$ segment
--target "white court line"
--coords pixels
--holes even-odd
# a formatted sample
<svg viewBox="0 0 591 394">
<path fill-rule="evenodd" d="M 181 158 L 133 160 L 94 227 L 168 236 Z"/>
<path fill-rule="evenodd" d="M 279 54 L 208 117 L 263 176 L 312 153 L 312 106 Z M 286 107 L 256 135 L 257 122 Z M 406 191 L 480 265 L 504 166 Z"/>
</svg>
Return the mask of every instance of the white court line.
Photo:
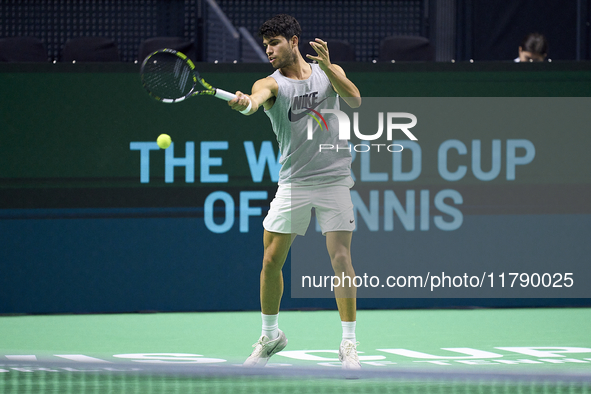
<svg viewBox="0 0 591 394">
<path fill-rule="evenodd" d="M 111 363 L 111 362 L 92 357 L 84 355 L 75 354 L 73 355 L 56 355 L 54 356 L 58 357 L 73 361 L 87 363 Z"/>
<path fill-rule="evenodd" d="M 28 362 L 33 361 L 37 361 L 37 359 L 35 355 L 5 355 L 6 358 L 10 360 L 17 361 L 24 361 Z"/>
</svg>

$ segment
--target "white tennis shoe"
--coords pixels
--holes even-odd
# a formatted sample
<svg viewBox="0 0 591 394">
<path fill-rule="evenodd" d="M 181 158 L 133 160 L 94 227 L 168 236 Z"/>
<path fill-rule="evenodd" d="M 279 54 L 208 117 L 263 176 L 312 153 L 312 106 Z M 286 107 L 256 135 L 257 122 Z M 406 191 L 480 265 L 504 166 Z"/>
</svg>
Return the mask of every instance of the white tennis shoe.
<svg viewBox="0 0 591 394">
<path fill-rule="evenodd" d="M 357 352 L 356 347 L 359 344 L 349 340 L 342 340 L 339 350 L 339 359 L 342 364 L 342 369 L 347 370 L 360 370 L 361 366 Z"/>
<path fill-rule="evenodd" d="M 242 365 L 248 367 L 264 367 L 271 356 L 277 353 L 285 348 L 288 342 L 284 333 L 279 329 L 279 336 L 273 340 L 269 340 L 268 336 L 262 335 L 257 342 L 252 346 L 255 348 L 251 354 Z"/>
</svg>

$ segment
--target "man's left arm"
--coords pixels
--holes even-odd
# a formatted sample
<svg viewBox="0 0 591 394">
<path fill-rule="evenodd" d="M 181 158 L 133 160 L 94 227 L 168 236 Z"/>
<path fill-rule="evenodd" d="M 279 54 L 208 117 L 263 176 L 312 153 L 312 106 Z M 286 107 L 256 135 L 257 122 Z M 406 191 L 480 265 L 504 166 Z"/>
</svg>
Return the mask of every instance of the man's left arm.
<svg viewBox="0 0 591 394">
<path fill-rule="evenodd" d="M 343 69 L 339 66 L 330 62 L 329 50 L 326 42 L 317 38 L 314 42 L 310 42 L 310 44 L 317 53 L 318 56 L 307 55 L 307 58 L 317 61 L 320 67 L 328 77 L 332 85 L 335 90 L 351 108 L 358 108 L 361 104 L 361 97 L 358 89 L 353 82 L 348 79 Z"/>
</svg>

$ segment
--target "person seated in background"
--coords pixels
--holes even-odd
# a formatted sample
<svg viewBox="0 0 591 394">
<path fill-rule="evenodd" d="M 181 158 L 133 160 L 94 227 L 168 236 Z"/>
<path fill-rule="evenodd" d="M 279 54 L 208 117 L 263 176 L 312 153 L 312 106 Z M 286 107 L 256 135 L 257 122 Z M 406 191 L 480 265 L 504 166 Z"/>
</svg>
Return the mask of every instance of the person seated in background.
<svg viewBox="0 0 591 394">
<path fill-rule="evenodd" d="M 513 60 L 516 62 L 542 62 L 546 59 L 548 50 L 548 44 L 545 36 L 539 33 L 530 33 L 524 37 L 519 48 L 519 57 Z"/>
</svg>

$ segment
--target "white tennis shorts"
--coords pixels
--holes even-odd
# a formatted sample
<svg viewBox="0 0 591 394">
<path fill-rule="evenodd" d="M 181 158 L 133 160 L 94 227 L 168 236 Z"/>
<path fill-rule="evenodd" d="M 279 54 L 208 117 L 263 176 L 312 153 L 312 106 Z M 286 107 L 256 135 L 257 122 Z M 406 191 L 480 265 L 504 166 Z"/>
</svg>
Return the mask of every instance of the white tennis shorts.
<svg viewBox="0 0 591 394">
<path fill-rule="evenodd" d="M 354 213 L 350 190 L 354 183 L 350 176 L 344 180 L 327 185 L 301 186 L 296 186 L 289 184 L 280 184 L 275 196 L 270 205 L 269 211 L 263 222 L 263 226 L 267 231 L 279 233 L 305 235 L 310 222 L 312 208 L 314 208 L 323 235 L 332 231 L 353 231 L 355 227 Z"/>
</svg>

